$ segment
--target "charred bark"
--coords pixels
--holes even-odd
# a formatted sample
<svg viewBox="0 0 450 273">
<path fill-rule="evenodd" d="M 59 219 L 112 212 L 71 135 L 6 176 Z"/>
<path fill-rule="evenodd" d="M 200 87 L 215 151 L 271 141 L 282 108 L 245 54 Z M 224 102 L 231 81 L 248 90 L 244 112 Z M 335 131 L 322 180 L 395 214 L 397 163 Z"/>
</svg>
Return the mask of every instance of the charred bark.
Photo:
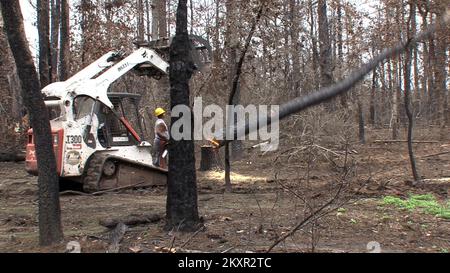
<svg viewBox="0 0 450 273">
<path fill-rule="evenodd" d="M 60 42 L 60 67 L 59 76 L 61 81 L 67 80 L 69 76 L 70 58 L 70 11 L 69 0 L 61 0 L 61 19 Z"/>
<path fill-rule="evenodd" d="M 169 146 L 169 154 L 174 155 L 170 159 L 168 177 L 168 186 L 166 210 L 166 228 L 170 229 L 174 228 L 183 231 L 192 231 L 197 230 L 201 222 L 198 214 L 196 173 L 195 168 L 195 161 L 194 144 L 192 140 L 193 132 L 191 128 L 191 140 L 186 140 L 172 141 Z M 170 46 L 170 92 L 171 108 L 180 105 L 184 105 L 189 106 L 189 81 L 194 70 L 194 65 L 190 57 L 190 43 L 187 28 L 187 0 L 179 0 L 176 17 L 176 34 Z M 171 126 L 180 118 L 172 116 L 171 121 Z"/>
<path fill-rule="evenodd" d="M 47 86 L 50 82 L 50 72 L 49 68 L 50 52 L 50 43 L 49 36 L 50 38 L 49 25 L 49 0 L 37 0 L 37 24 L 39 40 L 39 71 L 40 85 L 43 87 Z"/>
<path fill-rule="evenodd" d="M 60 213 L 59 192 L 58 178 L 51 134 L 48 112 L 45 106 L 40 90 L 39 78 L 35 68 L 33 60 L 25 34 L 21 9 L 18 1 L 1 0 L 0 3 L 5 28 L 17 68 L 18 73 L 22 83 L 22 94 L 25 105 L 29 113 L 31 125 L 34 131 L 36 152 L 38 163 L 38 184 L 39 204 L 38 208 L 39 216 L 39 241 L 41 245 L 49 245 L 60 242 L 63 238 Z"/>
</svg>

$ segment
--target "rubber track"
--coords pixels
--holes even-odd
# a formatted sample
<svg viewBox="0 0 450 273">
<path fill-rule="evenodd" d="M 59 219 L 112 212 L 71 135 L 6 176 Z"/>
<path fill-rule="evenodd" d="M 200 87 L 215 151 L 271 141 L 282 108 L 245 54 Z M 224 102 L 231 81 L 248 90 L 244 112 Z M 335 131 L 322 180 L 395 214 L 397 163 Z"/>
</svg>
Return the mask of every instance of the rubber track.
<svg viewBox="0 0 450 273">
<path fill-rule="evenodd" d="M 102 174 L 103 169 L 103 165 L 105 161 L 108 157 L 110 155 L 106 154 L 94 154 L 89 162 L 89 165 L 85 173 L 85 175 L 83 179 L 83 190 L 86 192 L 93 192 L 98 191 L 98 184 Z"/>
</svg>

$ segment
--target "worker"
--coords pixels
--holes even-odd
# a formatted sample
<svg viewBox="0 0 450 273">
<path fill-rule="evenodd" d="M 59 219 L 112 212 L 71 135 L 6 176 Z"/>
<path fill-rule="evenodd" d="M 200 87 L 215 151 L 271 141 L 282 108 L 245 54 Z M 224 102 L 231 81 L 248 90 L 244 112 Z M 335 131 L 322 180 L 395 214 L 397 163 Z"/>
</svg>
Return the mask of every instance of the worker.
<svg viewBox="0 0 450 273">
<path fill-rule="evenodd" d="M 164 118 L 166 111 L 162 108 L 157 108 L 154 113 L 157 118 L 155 125 L 154 153 L 153 164 L 158 167 L 166 169 L 167 167 L 166 156 L 163 156 L 170 137 L 167 126 L 163 118 Z"/>
</svg>

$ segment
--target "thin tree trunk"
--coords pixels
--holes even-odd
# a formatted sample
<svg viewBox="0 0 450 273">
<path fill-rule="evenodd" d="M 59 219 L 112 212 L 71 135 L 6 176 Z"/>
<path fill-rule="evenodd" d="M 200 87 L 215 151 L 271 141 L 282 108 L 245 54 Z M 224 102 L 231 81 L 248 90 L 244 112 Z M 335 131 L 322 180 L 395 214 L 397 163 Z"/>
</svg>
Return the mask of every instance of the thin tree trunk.
<svg viewBox="0 0 450 273">
<path fill-rule="evenodd" d="M 60 42 L 60 70 L 59 74 L 60 80 L 64 81 L 69 78 L 70 56 L 70 9 L 69 0 L 61 0 L 61 19 Z"/>
<path fill-rule="evenodd" d="M 166 212 L 166 229 L 178 229 L 182 231 L 192 231 L 197 230 L 201 221 L 198 214 L 197 185 L 196 179 L 194 143 L 192 140 L 193 132 L 191 127 L 190 140 L 172 140 L 169 146 L 169 154 L 174 155 L 170 159 L 169 165 Z M 189 106 L 189 81 L 194 70 L 194 65 L 190 57 L 190 44 L 187 27 L 187 0 L 179 0 L 176 17 L 176 34 L 170 46 L 170 90 L 171 108 L 180 105 Z M 171 118 L 171 126 L 181 118 L 173 116 Z"/>
<path fill-rule="evenodd" d="M 320 53 L 319 60 L 320 74 L 320 78 L 321 88 L 329 86 L 333 85 L 332 52 L 331 45 L 330 32 L 328 19 L 327 12 L 327 0 L 318 0 L 318 7 L 319 45 Z M 328 110 L 333 110 L 334 106 L 332 102 L 327 104 Z"/>
<path fill-rule="evenodd" d="M 388 92 L 386 84 L 386 78 L 385 63 L 380 64 L 380 73 L 381 89 L 382 93 L 381 94 L 381 98 L 379 106 L 379 111 L 378 120 L 382 127 L 384 127 L 386 115 L 386 103 L 387 105 L 386 99 L 388 96 Z"/>
<path fill-rule="evenodd" d="M 319 54 L 317 44 L 316 30 L 315 26 L 314 13 L 314 1 L 310 0 L 309 4 L 310 6 L 310 32 L 312 44 L 312 56 L 313 58 L 312 62 L 313 70 L 313 75 L 314 87 L 315 89 L 319 88 L 319 81 L 317 80 L 318 76 L 319 58 Z"/>
<path fill-rule="evenodd" d="M 364 116 L 363 103 L 361 97 L 361 90 L 358 90 L 357 93 L 358 93 L 357 96 L 358 114 L 358 118 L 359 136 L 359 140 L 361 144 L 365 144 L 366 143 L 365 136 L 365 125 Z"/>
<path fill-rule="evenodd" d="M 52 82 L 57 81 L 58 77 L 58 49 L 60 24 L 61 6 L 61 0 L 52 0 L 51 3 L 51 40 L 50 38 L 51 46 L 50 71 L 50 78 Z"/>
<path fill-rule="evenodd" d="M 265 2 L 261 3 L 261 4 L 251 29 L 246 39 L 246 42 L 238 61 L 235 65 L 232 77 L 232 83 L 231 90 L 228 101 L 228 105 L 235 105 L 240 102 L 235 98 L 239 91 L 239 83 L 242 70 L 243 63 L 247 52 L 249 47 L 257 25 L 260 20 L 265 6 Z M 229 149 L 229 142 L 225 146 L 225 188 L 227 192 L 231 192 L 231 182 L 230 175 L 231 169 Z M 231 128 L 235 127 L 236 123 L 234 124 L 227 124 L 227 128 Z M 238 140 L 235 140 L 231 143 L 238 142 Z M 235 122 L 237 117 L 235 115 Z M 236 57 L 235 55 L 231 57 Z M 235 150 L 232 151 L 235 152 Z"/>
<path fill-rule="evenodd" d="M 159 4 L 160 0 L 152 0 L 152 6 L 151 4 L 152 10 L 152 29 L 151 34 L 152 40 L 155 40 L 159 38 L 159 26 L 158 28 L 159 22 Z"/>
<path fill-rule="evenodd" d="M 437 96 L 438 119 L 440 128 L 440 139 L 443 140 L 448 136 L 448 130 L 446 129 L 448 125 L 448 95 L 447 84 L 448 80 L 446 68 L 448 43 L 447 42 L 448 32 L 444 31 L 449 29 L 447 25 L 443 24 L 440 24 L 439 27 L 441 31 L 442 35 L 436 38 L 436 42 L 435 63 L 434 61 L 435 69 L 435 84 Z M 444 3 L 440 2 L 438 8 L 437 16 L 440 17 L 445 10 Z"/>
<path fill-rule="evenodd" d="M 412 50 L 408 49 L 405 54 L 404 71 L 404 85 L 405 89 L 404 92 L 405 108 L 409 123 L 408 124 L 408 150 L 412 172 L 414 181 L 419 181 L 420 177 L 416 165 L 413 148 L 413 136 L 414 118 L 413 111 L 411 108 L 410 96 L 411 90 L 411 68 Z M 414 15 L 415 11 L 415 6 L 413 0 L 410 3 L 410 21 Z M 408 38 L 411 37 L 411 27 L 409 24 L 408 29 Z"/>
<path fill-rule="evenodd" d="M 151 0 L 147 0 L 145 1 L 146 9 L 146 21 L 147 40 L 149 41 L 153 40 L 151 38 L 151 27 L 150 20 L 151 8 L 149 2 Z"/>
<path fill-rule="evenodd" d="M 417 109 L 420 114 L 422 110 L 421 94 L 420 85 L 419 80 L 420 82 L 419 72 L 420 74 L 419 67 L 419 52 L 418 48 L 414 48 L 413 53 L 414 76 L 414 87 L 415 101 L 413 104 L 413 109 Z M 411 10 L 412 8 L 411 15 L 411 36 L 415 36 L 417 32 L 417 17 L 416 13 L 417 9 L 417 0 L 412 0 L 413 5 L 411 5 Z"/>
<path fill-rule="evenodd" d="M 392 94 L 392 137 L 394 140 L 398 139 L 399 135 L 399 123 L 398 108 L 399 110 L 398 103 L 398 90 L 399 86 L 398 81 L 398 69 L 397 60 L 393 60 L 393 68 L 391 72 L 391 73 L 393 73 L 392 81 L 393 79 L 392 87 L 393 85 Z"/>
<path fill-rule="evenodd" d="M 214 55 L 213 59 L 216 64 L 220 62 L 221 61 L 220 42 L 220 17 L 219 8 L 220 0 L 215 0 L 215 25 L 213 37 L 214 51 Z"/>
<path fill-rule="evenodd" d="M 337 65 L 339 72 L 339 77 L 342 77 L 343 70 L 344 64 L 343 41 L 343 23 L 342 19 L 343 15 L 342 8 L 342 2 L 341 0 L 337 0 Z M 348 94 L 346 93 L 340 96 L 341 103 L 342 107 L 347 108 L 348 106 Z"/>
<path fill-rule="evenodd" d="M 49 18 L 49 0 L 37 0 L 37 24 L 39 40 L 39 69 L 40 85 L 43 87 L 47 86 L 50 82 L 50 72 L 49 68 L 50 52 L 50 45 Z"/>
<path fill-rule="evenodd" d="M 166 6 L 166 0 L 159 0 L 158 23 L 158 28 L 159 36 L 160 38 L 164 38 L 168 37 L 167 15 Z"/>
<path fill-rule="evenodd" d="M 143 41 L 145 36 L 145 31 L 144 12 L 145 12 L 143 0 L 137 0 L 137 11 L 136 9 L 137 15 L 137 37 L 139 41 Z"/>
<path fill-rule="evenodd" d="M 193 34 L 194 18 L 194 10 L 193 6 L 194 8 L 193 0 L 190 0 L 190 6 L 189 4 L 190 8 L 190 32 L 191 36 Z"/>
<path fill-rule="evenodd" d="M 373 126 L 377 125 L 376 124 L 376 99 L 377 79 L 377 73 L 376 68 L 373 72 L 372 79 L 372 85 L 370 95 L 370 104 L 369 108 L 370 116 L 370 124 Z"/>
<path fill-rule="evenodd" d="M 299 77 L 300 73 L 300 61 L 299 30 L 299 24 L 297 19 L 299 16 L 299 10 L 298 5 L 295 0 L 289 0 L 289 6 L 290 28 L 290 34 L 292 46 L 291 47 L 292 57 L 291 90 L 292 94 L 290 97 L 296 97 L 300 96 L 300 81 Z"/>
<path fill-rule="evenodd" d="M 25 105 L 29 113 L 31 125 L 34 133 L 36 154 L 38 162 L 38 188 L 39 202 L 38 209 L 39 231 L 39 241 L 41 245 L 48 245 L 59 243 L 63 238 L 60 209 L 59 196 L 59 189 L 55 158 L 48 113 L 41 94 L 38 75 L 35 68 L 34 63 L 25 34 L 21 9 L 18 1 L 0 0 L 0 6 L 8 39 L 15 61 L 20 79 L 22 84 L 22 94 Z"/>
</svg>

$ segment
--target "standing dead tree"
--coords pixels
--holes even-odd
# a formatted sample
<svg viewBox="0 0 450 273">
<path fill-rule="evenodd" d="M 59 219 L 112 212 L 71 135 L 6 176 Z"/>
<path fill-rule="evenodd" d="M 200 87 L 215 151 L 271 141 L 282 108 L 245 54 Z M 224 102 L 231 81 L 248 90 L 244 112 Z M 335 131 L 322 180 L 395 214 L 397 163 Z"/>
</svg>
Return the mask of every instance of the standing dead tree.
<svg viewBox="0 0 450 273">
<path fill-rule="evenodd" d="M 48 113 L 41 94 L 39 80 L 34 63 L 25 34 L 21 9 L 18 1 L 1 0 L 0 5 L 8 40 L 16 63 L 18 74 L 22 84 L 22 95 L 24 103 L 29 113 L 35 139 L 36 153 L 38 164 L 38 171 L 39 175 L 38 179 L 39 197 L 38 217 L 39 221 L 39 241 L 41 245 L 49 245 L 60 242 L 63 238 L 61 222 L 59 196 L 59 189 L 57 172 Z"/>
<path fill-rule="evenodd" d="M 413 140 L 413 134 L 414 120 L 413 111 L 411 105 L 410 95 L 411 91 L 411 74 L 412 56 L 413 52 L 412 49 L 408 48 L 405 55 L 404 70 L 404 84 L 405 88 L 404 93 L 404 100 L 406 113 L 408 120 L 408 149 L 411 166 L 414 181 L 419 181 L 420 177 L 417 169 L 416 162 L 414 155 L 412 140 Z M 415 11 L 415 2 L 410 0 L 410 15 L 407 26 L 408 30 L 408 37 L 410 37 L 412 32 L 411 28 L 411 19 L 413 18 Z"/>
</svg>

